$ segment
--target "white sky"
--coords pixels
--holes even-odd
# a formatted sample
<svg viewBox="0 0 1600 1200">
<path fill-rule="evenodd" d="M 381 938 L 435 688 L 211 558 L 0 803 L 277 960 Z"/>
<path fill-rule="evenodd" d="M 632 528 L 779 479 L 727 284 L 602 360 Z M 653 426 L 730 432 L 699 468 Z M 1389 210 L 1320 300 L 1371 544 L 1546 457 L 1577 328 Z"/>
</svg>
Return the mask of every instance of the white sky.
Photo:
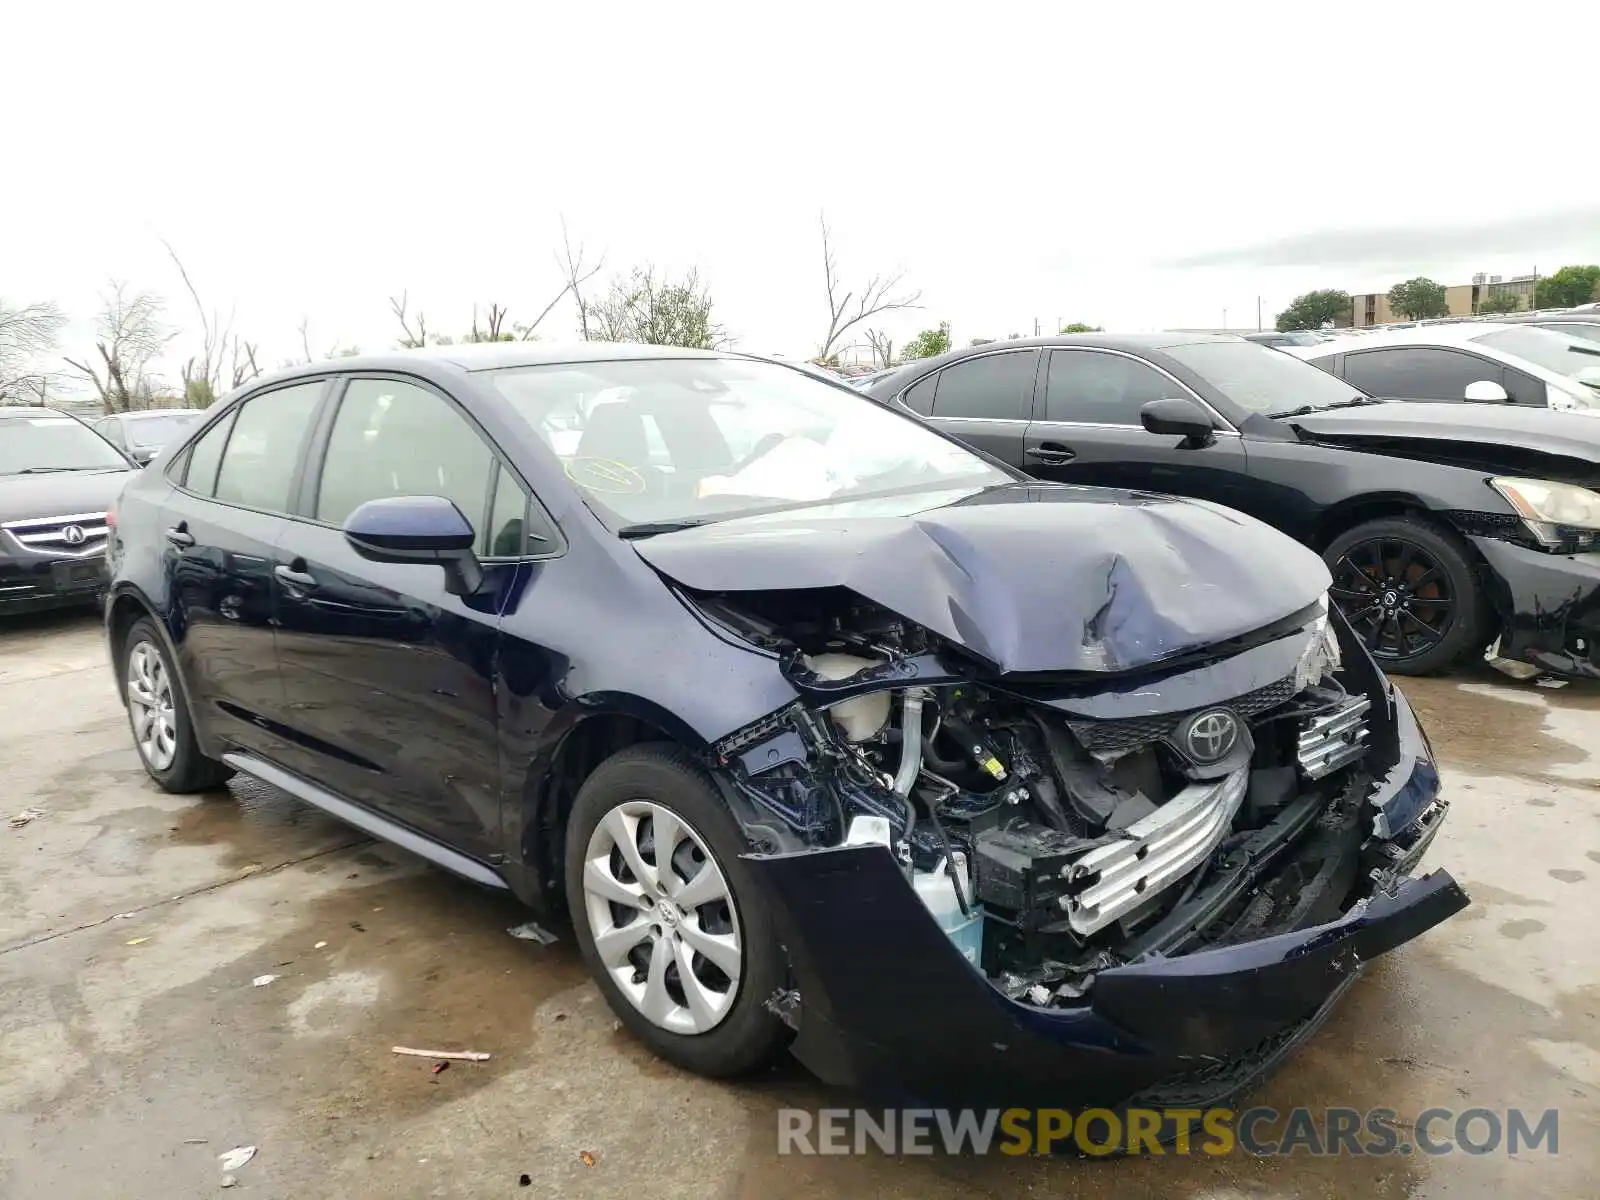
<svg viewBox="0 0 1600 1200">
<path fill-rule="evenodd" d="M 1311 286 L 1374 291 L 1417 272 L 1464 283 L 1475 269 L 1510 274 L 1600 258 L 1600 164 L 1586 67 L 1600 34 L 1600 3 L 1296 6 L 1231 2 L 1148 5 L 727 4 L 369 3 L 6 2 L 3 20 L 9 119 L 1 142 L 0 295 L 13 302 L 53 298 L 72 315 L 67 348 L 86 349 L 99 292 L 111 276 L 167 294 L 172 318 L 195 325 L 160 239 L 172 241 L 210 305 L 227 309 L 273 364 L 297 351 L 299 319 L 310 316 L 313 346 L 389 347 L 398 333 L 386 297 L 405 288 L 434 328 L 460 335 L 476 299 L 528 319 L 558 290 L 559 219 L 612 269 L 647 259 L 671 269 L 697 264 L 741 349 L 808 355 L 826 327 L 817 218 L 826 209 L 847 280 L 903 266 L 924 307 L 888 322 L 899 337 L 948 319 L 958 340 L 1051 328 L 1058 318 L 1133 328 L 1253 326 Z M 548 338 L 570 337 L 575 318 L 564 306 L 540 330 Z"/>
</svg>

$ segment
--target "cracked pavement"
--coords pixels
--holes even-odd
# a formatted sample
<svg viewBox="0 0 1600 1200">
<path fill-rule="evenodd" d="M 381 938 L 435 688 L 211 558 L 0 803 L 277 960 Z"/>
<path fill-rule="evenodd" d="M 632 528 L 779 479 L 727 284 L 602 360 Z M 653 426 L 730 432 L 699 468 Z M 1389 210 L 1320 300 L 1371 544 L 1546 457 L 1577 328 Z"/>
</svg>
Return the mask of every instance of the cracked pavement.
<svg viewBox="0 0 1600 1200">
<path fill-rule="evenodd" d="M 702 1081 L 660 1063 L 620 1031 L 581 967 L 568 932 L 550 947 L 508 937 L 525 912 L 266 788 L 245 784 L 205 797 L 166 797 L 145 779 L 133 751 L 94 617 L 63 615 L 0 622 L 0 818 L 34 807 L 43 814 L 17 829 L 0 820 L 0 1198 L 211 1196 L 222 1179 L 216 1156 L 237 1145 L 259 1147 L 237 1176 L 237 1194 L 265 1197 L 576 1196 L 1092 1196 L 1480 1196 L 1589 1193 L 1600 1165 L 1600 944 L 1591 927 L 1600 876 L 1600 688 L 1543 690 L 1481 674 L 1403 683 L 1442 756 L 1453 811 L 1426 864 L 1449 867 L 1474 898 L 1466 913 L 1374 965 L 1330 1022 L 1254 1099 L 1275 1106 L 1560 1108 L 1561 1154 L 1368 1158 L 1057 1160 L 990 1158 L 778 1157 L 776 1110 L 848 1106 L 853 1097 L 821 1086 L 791 1063 L 738 1085 Z M 492 1059 L 434 1073 L 431 1060 L 392 1055 L 392 1045 L 490 1052 Z"/>
</svg>

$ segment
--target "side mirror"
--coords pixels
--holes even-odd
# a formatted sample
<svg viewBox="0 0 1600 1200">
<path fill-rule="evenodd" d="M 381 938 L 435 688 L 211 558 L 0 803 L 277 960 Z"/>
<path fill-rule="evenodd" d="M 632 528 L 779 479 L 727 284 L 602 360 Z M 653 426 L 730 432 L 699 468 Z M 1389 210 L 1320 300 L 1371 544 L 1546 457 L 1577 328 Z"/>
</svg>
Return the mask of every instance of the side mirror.
<svg viewBox="0 0 1600 1200">
<path fill-rule="evenodd" d="M 159 456 L 160 449 L 136 448 L 129 452 L 135 463 L 141 466 L 147 466 Z"/>
<path fill-rule="evenodd" d="M 362 557 L 372 562 L 436 564 L 444 568 L 447 589 L 452 595 L 471 596 L 483 586 L 483 571 L 475 553 L 476 534 L 470 522 L 450 500 L 435 496 L 411 496 L 379 499 L 361 504 L 347 519 L 343 528 L 347 542 Z"/>
<path fill-rule="evenodd" d="M 1153 434 L 1182 436 L 1195 445 L 1207 445 L 1214 441 L 1214 428 L 1211 416 L 1190 398 L 1167 398 L 1146 403 L 1140 410 L 1140 416 L 1144 429 Z"/>
<path fill-rule="evenodd" d="M 1464 400 L 1468 402 L 1495 403 L 1505 403 L 1509 401 L 1509 395 L 1501 384 L 1481 379 L 1467 385 L 1464 391 Z"/>
</svg>

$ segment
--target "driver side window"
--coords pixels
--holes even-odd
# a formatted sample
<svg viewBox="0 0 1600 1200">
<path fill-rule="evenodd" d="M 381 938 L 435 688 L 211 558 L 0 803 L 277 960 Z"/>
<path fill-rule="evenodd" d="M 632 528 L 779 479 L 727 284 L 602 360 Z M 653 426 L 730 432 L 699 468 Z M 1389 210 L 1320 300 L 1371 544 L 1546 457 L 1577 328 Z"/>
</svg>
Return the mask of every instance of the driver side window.
<svg viewBox="0 0 1600 1200">
<path fill-rule="evenodd" d="M 452 501 L 483 538 L 486 534 L 494 458 L 487 444 L 464 416 L 439 394 L 416 384 L 394 380 L 360 378 L 351 380 L 340 403 L 328 443 L 315 510 L 316 519 L 338 527 L 360 505 L 374 499 L 423 495 L 444 497 Z"/>
<path fill-rule="evenodd" d="M 1183 395 L 1182 389 L 1156 369 L 1137 359 L 1093 350 L 1052 350 L 1047 377 L 1045 416 L 1047 421 L 1141 427 L 1140 409 L 1148 402 Z"/>
</svg>

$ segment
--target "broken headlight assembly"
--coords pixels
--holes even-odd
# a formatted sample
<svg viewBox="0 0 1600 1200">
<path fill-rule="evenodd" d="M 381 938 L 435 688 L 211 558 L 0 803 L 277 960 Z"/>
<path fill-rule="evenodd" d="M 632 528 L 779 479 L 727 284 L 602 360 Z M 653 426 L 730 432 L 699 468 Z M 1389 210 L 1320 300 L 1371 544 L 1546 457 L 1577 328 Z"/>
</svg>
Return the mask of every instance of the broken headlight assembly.
<svg viewBox="0 0 1600 1200">
<path fill-rule="evenodd" d="M 1600 493 L 1581 486 L 1545 480 L 1510 477 L 1493 477 L 1488 482 L 1515 510 L 1530 534 L 1542 548 L 1555 552 L 1576 552 L 1594 548 L 1600 525 Z"/>
</svg>

